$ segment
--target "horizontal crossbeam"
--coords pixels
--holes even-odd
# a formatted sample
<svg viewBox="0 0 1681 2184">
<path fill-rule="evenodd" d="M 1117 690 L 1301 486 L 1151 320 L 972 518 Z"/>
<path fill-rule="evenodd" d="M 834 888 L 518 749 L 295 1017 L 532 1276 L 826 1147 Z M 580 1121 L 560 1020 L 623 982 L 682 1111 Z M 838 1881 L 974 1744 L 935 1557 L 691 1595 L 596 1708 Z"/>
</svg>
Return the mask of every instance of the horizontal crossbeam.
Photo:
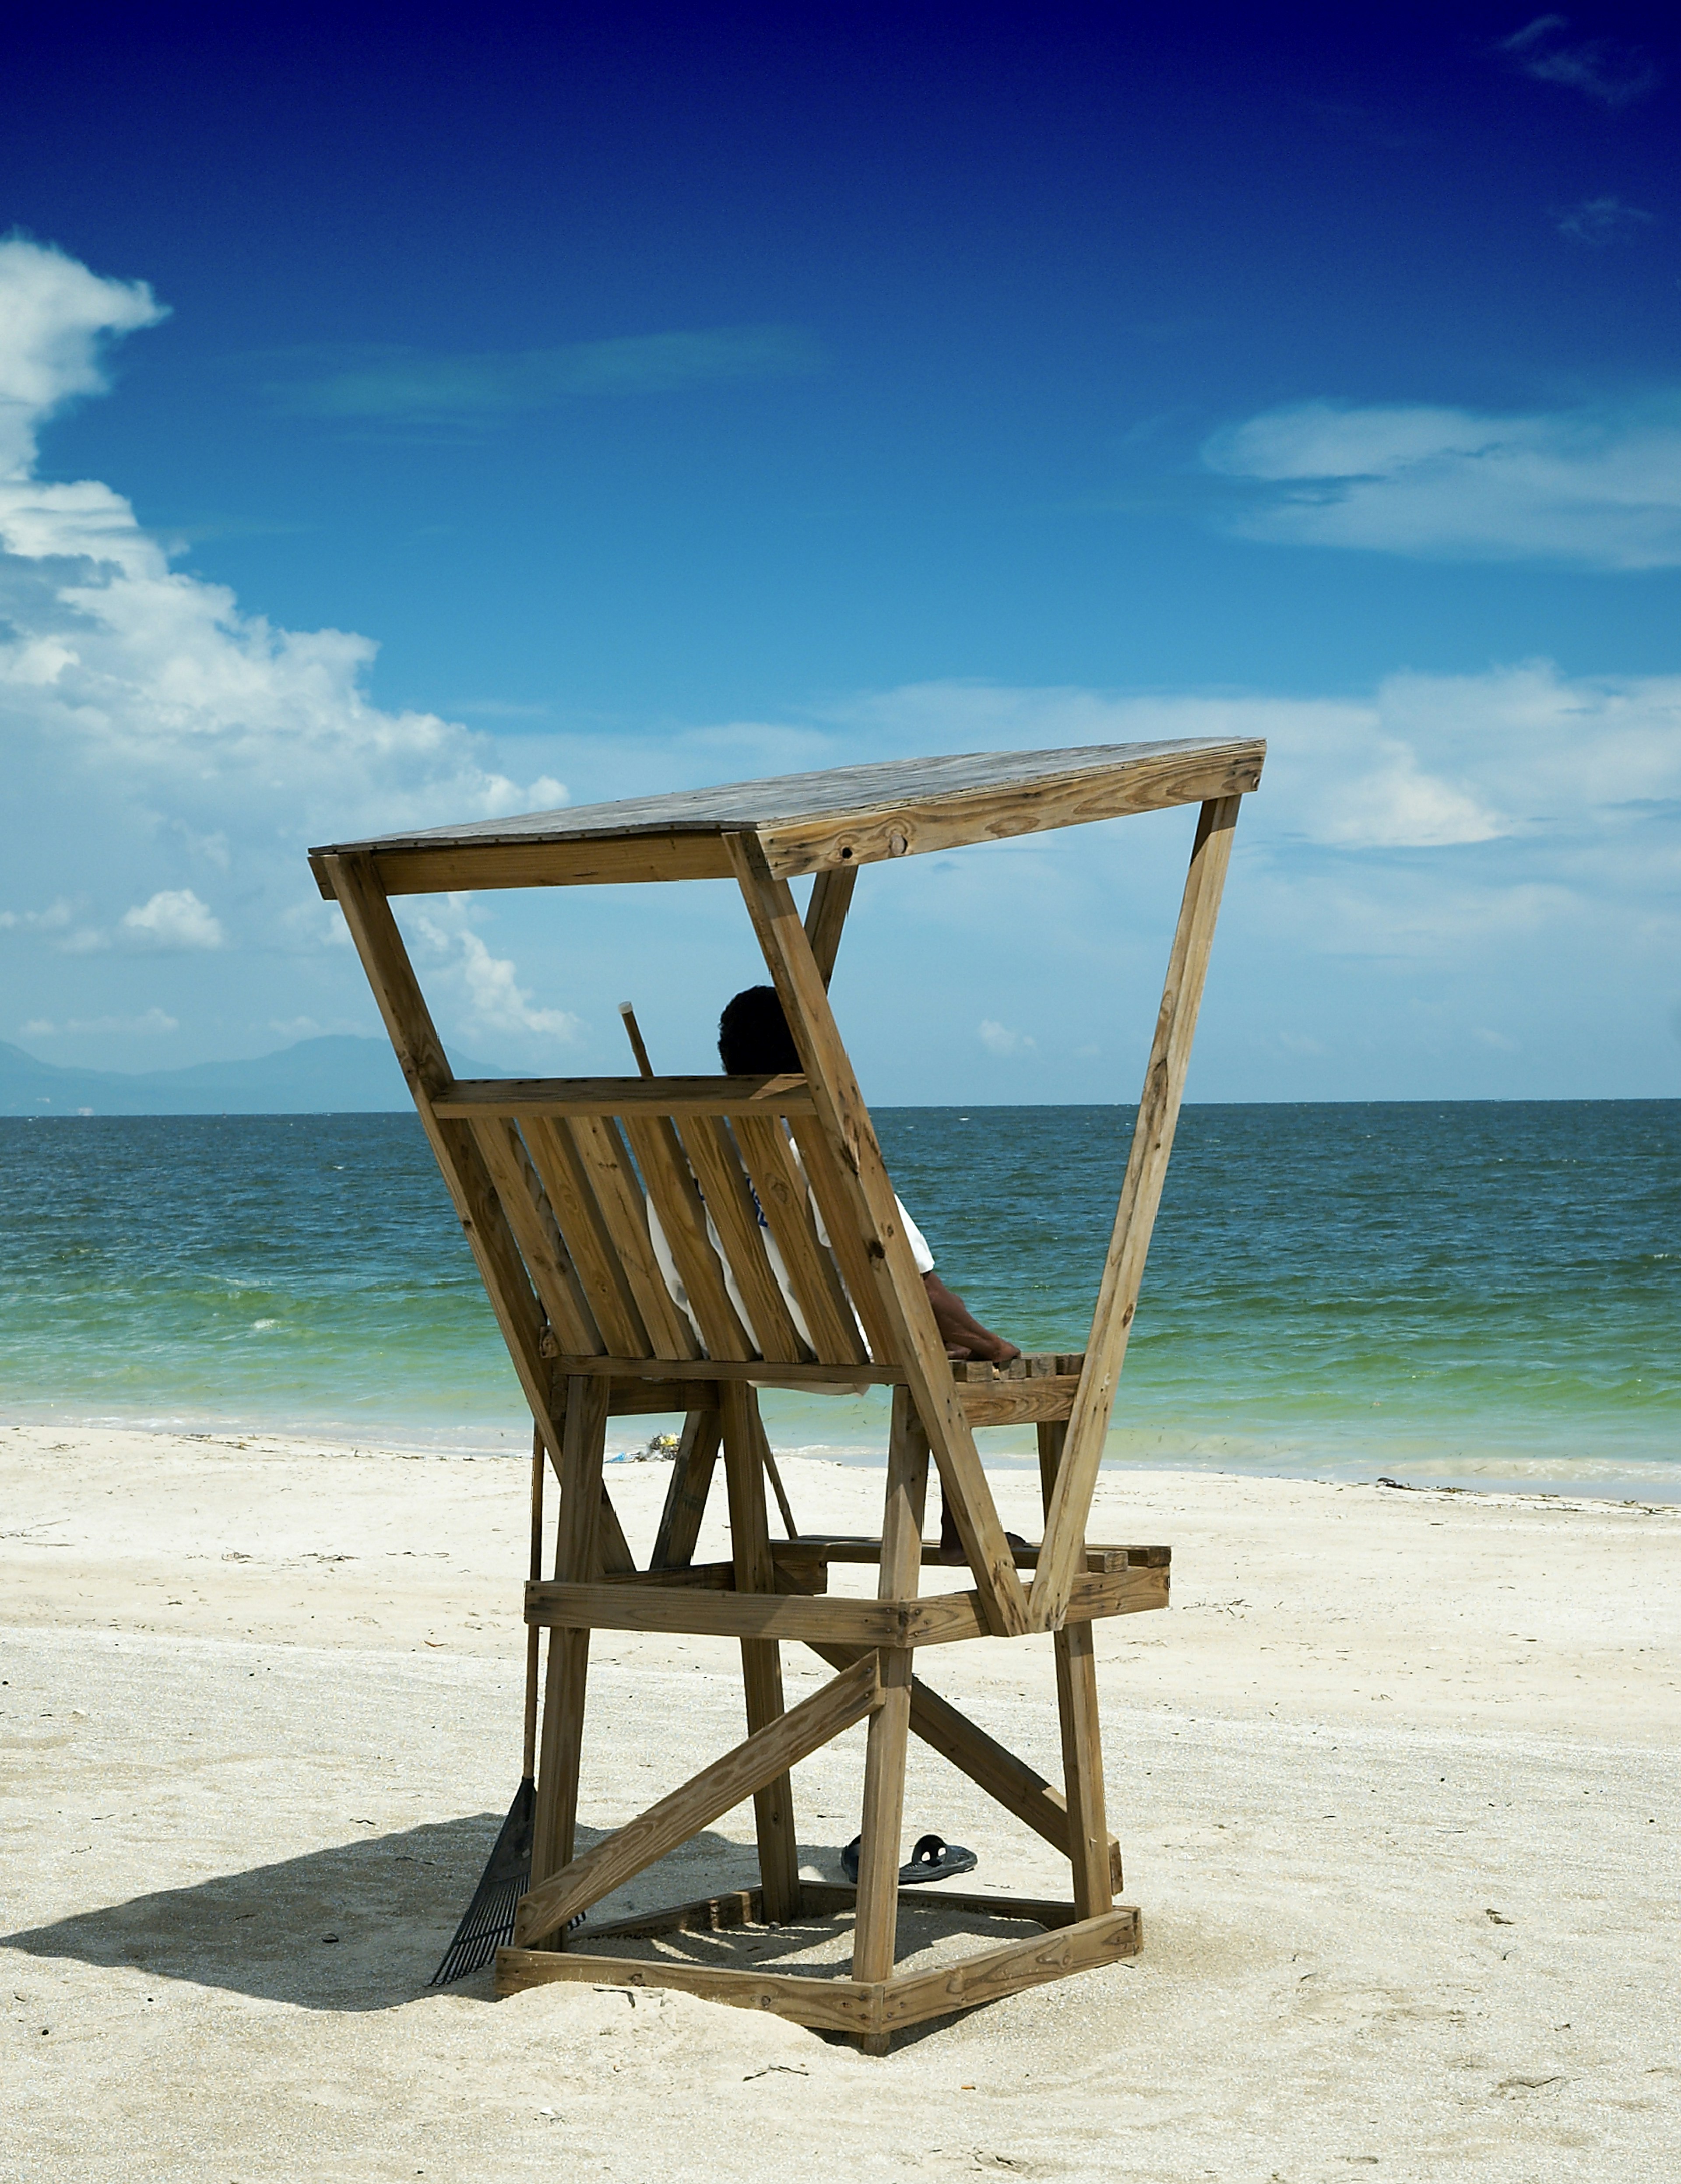
<svg viewBox="0 0 1681 2184">
<path fill-rule="evenodd" d="M 454 1080 L 434 1104 L 437 1114 L 464 1119 L 550 1116 L 619 1116 L 627 1112 L 669 1115 L 729 1115 L 734 1113 L 808 1114 L 813 1112 L 813 1100 L 802 1075 L 782 1074 L 769 1076 L 715 1076 L 632 1078 Z"/>
<path fill-rule="evenodd" d="M 977 1591 L 952 1592 L 919 1598 L 875 1600 L 708 1591 L 622 1582 L 605 1585 L 537 1582 L 526 1589 L 526 1621 L 538 1627 L 598 1628 L 901 1648 L 940 1645 L 990 1635 Z M 1168 1603 L 1169 1574 L 1166 1568 L 1085 1574 L 1074 1580 L 1065 1619 L 1076 1622 L 1162 1607 Z"/>
</svg>

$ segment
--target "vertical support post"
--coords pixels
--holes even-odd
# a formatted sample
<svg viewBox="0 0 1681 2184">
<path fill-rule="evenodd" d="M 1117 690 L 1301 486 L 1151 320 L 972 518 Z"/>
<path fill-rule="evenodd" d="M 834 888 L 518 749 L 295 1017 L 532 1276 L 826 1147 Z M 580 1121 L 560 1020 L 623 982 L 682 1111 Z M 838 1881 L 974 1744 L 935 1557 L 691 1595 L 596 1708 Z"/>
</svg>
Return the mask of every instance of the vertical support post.
<svg viewBox="0 0 1681 2184">
<path fill-rule="evenodd" d="M 545 1688 L 541 1752 L 533 1825 L 532 1886 L 537 1886 L 573 1858 L 590 1636 L 587 1629 L 554 1629 L 551 1633 Z M 577 1376 L 568 1379 L 563 1438 L 560 1500 L 554 1563 L 556 1581 L 588 1583 L 597 1574 L 609 1383 L 599 1378 Z"/>
<path fill-rule="evenodd" d="M 736 1589 L 743 1593 L 771 1593 L 776 1589 L 771 1550 L 754 1390 L 743 1381 L 723 1383 L 721 1391 L 723 1451 L 730 1513 Z M 792 1920 L 799 1914 L 799 1878 L 790 1775 L 784 1773 L 755 1794 L 754 1802 L 765 1915 L 771 1923 Z M 752 1735 L 784 1713 L 780 1646 L 776 1640 L 743 1639 L 741 1644 L 747 1726 Z"/>
<path fill-rule="evenodd" d="M 1110 1910 L 1118 1880 L 1111 1867 L 1111 1848 L 1106 1819 L 1093 1620 L 1063 1625 L 1053 1636 L 1074 1903 L 1078 1919 L 1089 1919 Z M 1060 1422 L 1044 1422 L 1037 1429 L 1044 1506 L 1049 1510 L 1062 1459 L 1066 1426 Z"/>
<path fill-rule="evenodd" d="M 872 1983 L 890 1977 L 894 1960 L 905 1768 L 911 1706 L 914 1653 L 910 1648 L 883 1648 L 877 1652 L 882 1702 L 870 1720 L 866 1752 L 853 1963 L 853 1979 Z M 878 1591 L 881 1599 L 913 1599 L 919 1589 L 922 1525 L 929 1460 L 929 1441 L 908 1388 L 899 1384 L 893 1392 Z M 886 2053 L 888 2037 L 873 2034 L 864 2040 L 865 2052 Z"/>
<path fill-rule="evenodd" d="M 1040 1630 L 1060 1628 L 1078 1568 L 1084 1531 L 1178 1116 L 1204 982 L 1241 796 L 1209 800 L 1201 806 L 1132 1145 L 1066 1446 L 1049 1507 L 1031 1598 L 1031 1627 Z"/>
</svg>

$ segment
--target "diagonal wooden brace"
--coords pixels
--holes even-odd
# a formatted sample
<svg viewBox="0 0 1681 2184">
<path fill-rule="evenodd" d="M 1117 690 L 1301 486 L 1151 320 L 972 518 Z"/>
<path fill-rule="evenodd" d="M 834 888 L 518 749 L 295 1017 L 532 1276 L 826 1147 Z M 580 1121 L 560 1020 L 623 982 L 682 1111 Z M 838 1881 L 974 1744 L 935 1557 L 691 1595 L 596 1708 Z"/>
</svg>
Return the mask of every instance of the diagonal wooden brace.
<svg viewBox="0 0 1681 2184">
<path fill-rule="evenodd" d="M 898 1217 L 896 1201 L 868 1112 L 831 1010 L 825 983 L 786 880 L 774 878 L 758 836 L 743 832 L 722 838 L 800 1057 L 840 1185 L 852 1202 L 857 1233 L 866 1238 L 877 1303 L 888 1323 L 894 1356 L 903 1367 L 993 1633 L 1021 1635 L 1028 1630 L 1028 1606 L 922 1282 Z"/>
<path fill-rule="evenodd" d="M 521 1899 L 515 1919 L 515 1945 L 528 1948 L 688 1839 L 879 1707 L 882 1695 L 876 1654 L 872 1652 L 805 1700 L 742 1742 L 670 1795 L 577 1858 Z"/>
<path fill-rule="evenodd" d="M 913 1678 L 910 1688 L 910 1730 L 1066 1858 L 1071 1857 L 1070 1827 L 1066 1795 L 920 1680 Z M 854 1648 L 819 1644 L 810 1647 L 832 1667 L 843 1669 L 864 1656 Z M 1123 1885 L 1121 1847 L 1111 1833 L 1106 1838 L 1112 1888 L 1118 1893 Z"/>
</svg>

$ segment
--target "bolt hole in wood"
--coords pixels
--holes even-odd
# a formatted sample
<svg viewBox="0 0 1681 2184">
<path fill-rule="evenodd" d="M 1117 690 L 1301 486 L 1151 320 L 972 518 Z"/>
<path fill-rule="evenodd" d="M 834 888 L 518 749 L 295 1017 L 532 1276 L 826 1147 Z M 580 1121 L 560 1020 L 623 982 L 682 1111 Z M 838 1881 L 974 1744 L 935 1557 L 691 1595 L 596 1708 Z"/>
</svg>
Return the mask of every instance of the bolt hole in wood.
<svg viewBox="0 0 1681 2184">
<path fill-rule="evenodd" d="M 492 1303 L 536 1427 L 532 1563 L 529 1599 L 526 1781 L 536 1773 L 529 1880 L 498 1958 L 498 1992 L 556 1979 L 626 1987 L 651 1981 L 647 1962 L 594 1954 L 602 1942 L 851 1915 L 852 1977 L 662 1961 L 657 1982 L 846 2033 L 879 2055 L 899 2031 L 1136 1953 L 1140 1914 L 1116 1902 L 1121 1854 L 1105 1819 L 1092 1618 L 1167 1604 L 1166 1550 L 1093 1551 L 1084 1532 L 1172 1139 L 1236 816 L 1265 760 L 1259 740 L 1197 739 L 893 762 L 387 837 L 310 852 L 320 892 L 340 905 Z M 1024 1361 L 1019 1391 L 959 1384 L 897 1216 L 892 1184 L 827 993 L 858 867 L 1182 805 L 1199 809 L 1133 1139 L 1085 1354 Z M 404 893 L 732 878 L 799 1051 L 799 1078 L 660 1078 L 577 1079 L 457 1084 L 389 905 Z M 594 1629 L 715 1632 L 740 1643 L 746 1739 L 635 1819 L 574 1855 L 589 1650 Z M 944 1906 L 1017 1924 L 1016 1935 L 957 1963 L 895 1964 L 905 1762 L 911 1734 L 928 1742 L 1070 1861 L 1070 1899 L 944 1896 Z M 828 1561 L 858 1559 L 859 1543 L 799 1539 L 794 1563 L 771 1544 L 765 1481 L 776 1477 L 754 1385 L 804 1385 L 815 1372 L 886 1380 L 894 1390 L 875 1599 L 828 1596 Z M 912 1674 L 917 1647 L 987 1635 L 1053 1647 L 1063 1779 L 1055 1786 Z M 799 1872 L 791 1769 L 857 1722 L 867 1736 L 857 1891 L 806 1881 Z M 576 1933 L 591 1908 L 751 1798 L 760 1886 Z M 688 1412 L 650 1566 L 639 1573 L 602 1478 L 608 1418 L 663 1402 Z M 1045 1517 L 1042 1543 L 1019 1557 L 1006 1540 L 973 1435 L 991 1407 L 1037 1421 Z M 973 1591 L 919 1600 L 925 1495 L 932 1465 L 956 1524 Z M 716 1472 L 727 1485 L 732 1561 L 698 1571 L 693 1555 Z M 787 1707 L 782 1646 L 815 1650 L 832 1679 Z M 654 1214 L 680 1268 L 694 1320 L 677 1310 L 649 1245 Z M 751 1208 L 758 1195 L 787 1276 L 771 1266 Z M 542 1487 L 559 1479 L 559 1517 L 544 1522 Z M 804 920 L 788 882 L 816 876 Z"/>
</svg>

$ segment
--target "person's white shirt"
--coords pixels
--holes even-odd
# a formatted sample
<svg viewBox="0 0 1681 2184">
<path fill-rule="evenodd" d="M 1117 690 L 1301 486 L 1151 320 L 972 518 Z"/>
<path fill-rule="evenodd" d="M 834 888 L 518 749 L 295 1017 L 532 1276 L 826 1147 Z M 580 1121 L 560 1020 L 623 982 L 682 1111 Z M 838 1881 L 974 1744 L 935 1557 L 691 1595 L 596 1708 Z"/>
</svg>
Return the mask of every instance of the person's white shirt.
<svg viewBox="0 0 1681 2184">
<path fill-rule="evenodd" d="M 809 1350 L 816 1349 L 776 1237 L 754 1192 L 752 1195 L 767 1257 L 796 1329 Z M 652 1199 L 647 1204 L 650 1238 L 665 1285 L 704 1347 L 704 1339 Z M 721 1245 L 718 1231 L 709 1210 L 706 1228 L 730 1301 L 762 1353 L 765 1347 Z M 921 1232 L 900 1201 L 895 1199 L 897 1212 L 920 1275 L 932 1272 L 936 1262 Z M 820 1207 L 811 1205 L 818 1240 L 827 1248 L 832 1249 Z M 856 1391 L 852 1383 L 814 1383 L 816 1391 L 846 1394 Z M 797 1147 L 791 1147 L 795 1164 L 804 1173 Z"/>
</svg>

